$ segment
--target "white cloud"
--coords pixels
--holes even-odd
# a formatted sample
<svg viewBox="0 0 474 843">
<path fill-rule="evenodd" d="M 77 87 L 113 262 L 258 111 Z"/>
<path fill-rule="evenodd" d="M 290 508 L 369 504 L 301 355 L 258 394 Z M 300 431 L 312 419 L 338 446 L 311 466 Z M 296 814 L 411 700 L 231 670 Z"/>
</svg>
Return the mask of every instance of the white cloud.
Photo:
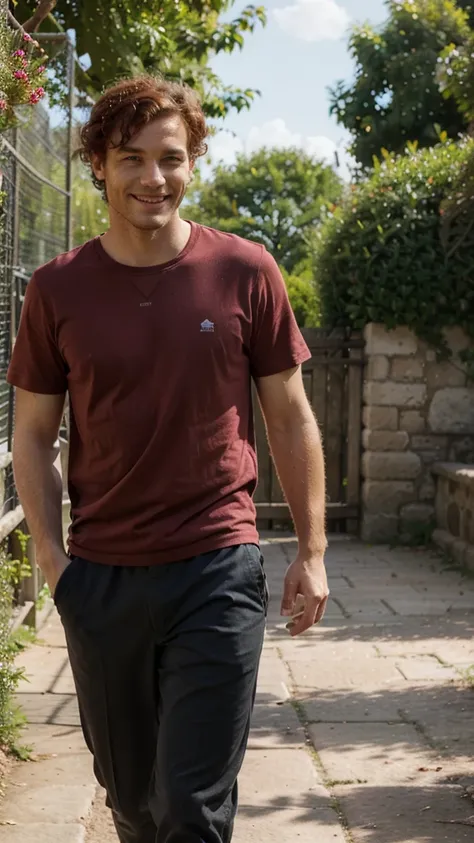
<svg viewBox="0 0 474 843">
<path fill-rule="evenodd" d="M 308 42 L 316 42 L 326 40 L 337 40 L 345 34 L 350 21 L 350 17 L 346 9 L 338 4 L 335 0 L 294 0 L 293 4 L 282 7 L 273 10 L 273 16 L 282 30 L 295 37 Z"/>
<path fill-rule="evenodd" d="M 216 135 L 212 136 L 209 142 L 209 153 L 213 164 L 222 163 L 226 165 L 234 163 L 236 154 L 243 151 L 244 147 L 242 140 L 231 132 L 227 131 L 219 131 Z"/>
<path fill-rule="evenodd" d="M 247 153 L 251 153 L 262 147 L 268 147 L 285 148 L 293 146 L 297 147 L 301 146 L 301 136 L 297 133 L 292 133 L 283 119 L 279 118 L 263 123 L 260 127 L 254 126 L 249 130 L 245 145 L 245 149 Z"/>
<path fill-rule="evenodd" d="M 238 137 L 229 132 L 222 131 L 213 136 L 209 144 L 211 167 L 221 163 L 228 165 L 235 163 L 237 153 L 243 152 L 249 155 L 262 147 L 271 148 L 299 148 L 308 154 L 332 166 L 336 165 L 336 150 L 338 154 L 340 167 L 338 171 L 342 178 L 349 179 L 349 157 L 342 146 L 337 144 L 330 138 L 326 136 L 306 136 L 290 130 L 282 118 L 277 118 L 266 122 L 259 126 L 253 126 L 244 141 Z M 207 177 L 211 173 L 206 166 L 201 167 L 203 176 Z"/>
<path fill-rule="evenodd" d="M 253 126 L 249 132 L 245 145 L 245 151 L 250 154 L 262 147 L 285 148 L 300 148 L 311 155 L 330 164 L 335 164 L 336 143 L 327 136 L 303 136 L 290 130 L 282 118 L 277 118 L 263 124 L 259 127 Z"/>
</svg>

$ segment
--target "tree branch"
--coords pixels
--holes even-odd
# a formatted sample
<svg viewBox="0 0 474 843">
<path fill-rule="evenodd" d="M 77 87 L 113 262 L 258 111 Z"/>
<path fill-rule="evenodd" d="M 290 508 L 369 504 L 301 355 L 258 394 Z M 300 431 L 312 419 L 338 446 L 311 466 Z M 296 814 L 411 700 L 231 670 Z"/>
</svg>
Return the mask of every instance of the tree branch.
<svg viewBox="0 0 474 843">
<path fill-rule="evenodd" d="M 36 32 L 46 18 L 56 6 L 57 0 L 39 0 L 38 5 L 34 13 L 26 22 L 22 24 L 23 28 L 26 32 Z"/>
</svg>

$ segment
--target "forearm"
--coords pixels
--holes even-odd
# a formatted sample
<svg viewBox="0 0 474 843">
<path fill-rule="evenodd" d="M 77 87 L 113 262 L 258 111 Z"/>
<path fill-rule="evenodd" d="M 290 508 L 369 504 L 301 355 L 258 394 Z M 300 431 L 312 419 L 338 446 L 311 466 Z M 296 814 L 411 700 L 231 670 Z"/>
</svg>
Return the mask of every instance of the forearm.
<svg viewBox="0 0 474 843">
<path fill-rule="evenodd" d="M 51 559 L 59 553 L 64 555 L 64 548 L 62 524 L 62 481 L 60 473 L 54 464 L 57 456 L 57 448 L 49 447 L 31 437 L 15 437 L 13 452 L 13 463 L 16 487 L 24 510 L 29 531 L 35 544 L 38 563 L 46 574 Z"/>
<path fill-rule="evenodd" d="M 291 420 L 286 426 L 274 427 L 269 426 L 267 431 L 272 454 L 281 485 L 291 511 L 300 547 L 305 552 L 317 555 L 323 553 L 326 547 L 325 512 L 325 471 L 322 444 L 317 423 L 308 407 L 295 412 Z"/>
</svg>

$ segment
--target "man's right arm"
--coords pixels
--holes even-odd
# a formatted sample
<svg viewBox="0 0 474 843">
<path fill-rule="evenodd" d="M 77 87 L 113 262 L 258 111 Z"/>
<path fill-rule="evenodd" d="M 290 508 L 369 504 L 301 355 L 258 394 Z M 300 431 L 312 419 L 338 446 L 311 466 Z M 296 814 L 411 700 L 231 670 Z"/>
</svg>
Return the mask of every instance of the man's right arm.
<svg viewBox="0 0 474 843">
<path fill-rule="evenodd" d="M 16 410 L 13 452 L 13 464 L 16 487 L 24 510 L 29 531 L 35 544 L 37 561 L 53 594 L 60 577 L 70 561 L 64 550 L 62 523 L 62 478 L 54 464 L 57 456 L 57 441 L 66 395 L 46 395 L 16 389 Z"/>
</svg>

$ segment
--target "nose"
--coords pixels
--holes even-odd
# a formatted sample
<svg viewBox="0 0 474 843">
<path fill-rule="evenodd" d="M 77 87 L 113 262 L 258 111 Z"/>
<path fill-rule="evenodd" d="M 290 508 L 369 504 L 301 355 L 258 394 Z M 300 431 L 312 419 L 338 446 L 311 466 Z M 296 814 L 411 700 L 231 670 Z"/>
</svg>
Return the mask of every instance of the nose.
<svg viewBox="0 0 474 843">
<path fill-rule="evenodd" d="M 151 188 L 155 188 L 155 189 L 164 185 L 166 181 L 157 162 L 148 163 L 141 176 L 141 182 L 144 187 Z"/>
</svg>

